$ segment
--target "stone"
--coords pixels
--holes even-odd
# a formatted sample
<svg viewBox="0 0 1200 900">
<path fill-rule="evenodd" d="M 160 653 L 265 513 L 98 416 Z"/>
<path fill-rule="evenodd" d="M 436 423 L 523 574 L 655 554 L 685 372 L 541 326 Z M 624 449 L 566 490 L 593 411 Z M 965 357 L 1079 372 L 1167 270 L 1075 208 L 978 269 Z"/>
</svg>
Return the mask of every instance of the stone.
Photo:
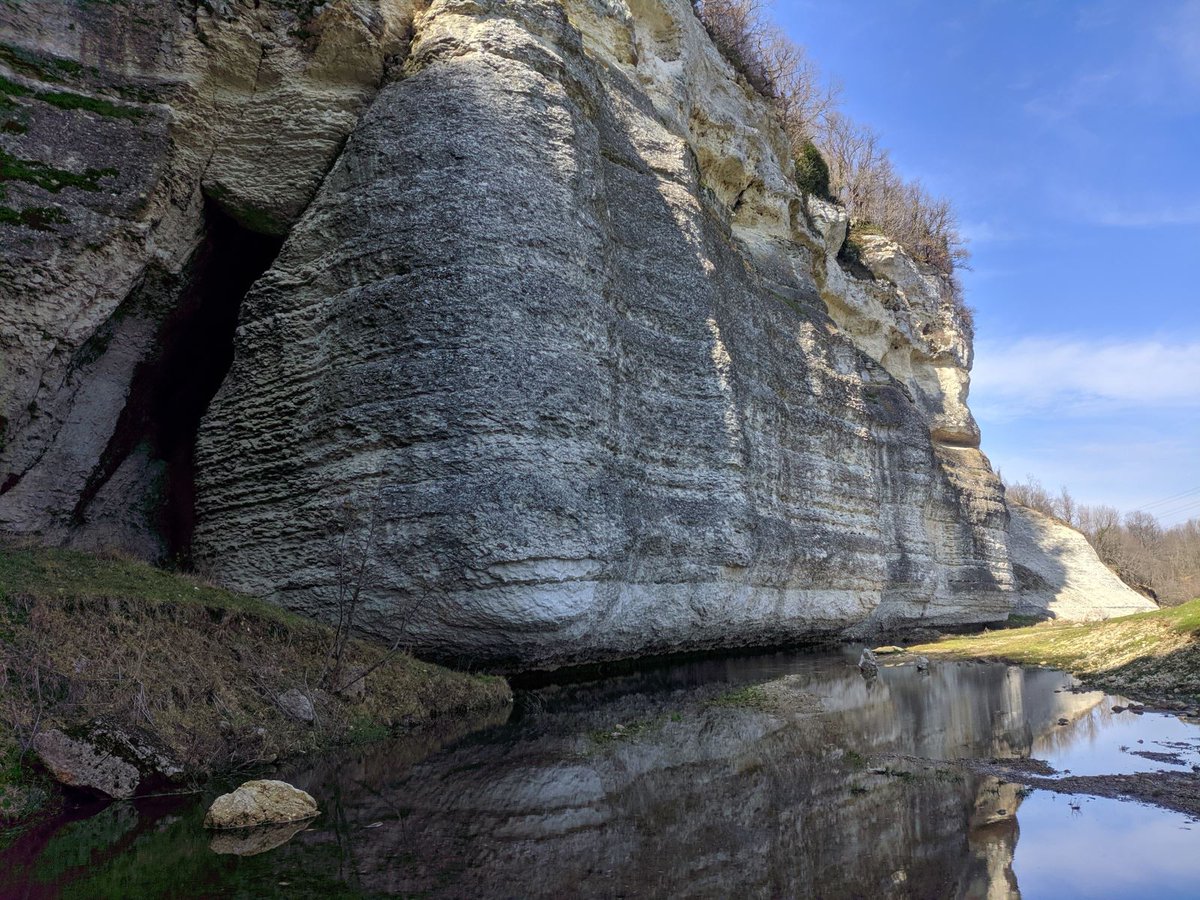
<svg viewBox="0 0 1200 900">
<path fill-rule="evenodd" d="M 892 645 L 886 645 L 874 648 L 872 652 L 876 655 L 892 655 L 906 652 L 905 648 Z"/>
<path fill-rule="evenodd" d="M 311 698 L 303 692 L 296 688 L 291 688 L 278 696 L 277 704 L 284 713 L 295 720 L 306 723 L 312 723 L 316 716 L 314 707 Z"/>
<path fill-rule="evenodd" d="M 252 780 L 244 783 L 232 792 L 218 796 L 213 802 L 204 818 L 204 827 L 212 829 L 233 829 L 301 822 L 312 818 L 320 813 L 316 802 L 308 793 L 282 781 L 274 780 Z"/>
<path fill-rule="evenodd" d="M 886 276 L 860 278 L 840 268 L 845 211 L 814 205 L 824 224 L 808 225 L 787 144 L 769 104 L 740 83 L 684 0 L 624 1 L 435 2 L 421 17 L 401 77 L 382 86 L 278 257 L 243 301 L 232 370 L 204 416 L 197 442 L 197 560 L 220 581 L 313 617 L 336 619 L 338 510 L 378 508 L 375 578 L 365 589 L 358 626 L 389 644 L 399 639 L 425 656 L 506 670 L 554 666 L 663 652 L 776 643 L 834 635 L 863 638 L 907 625 L 945 626 L 1002 621 L 1010 612 L 1012 580 L 1000 483 L 981 453 L 965 402 L 971 340 L 941 281 L 881 242 L 873 252 Z"/>
<path fill-rule="evenodd" d="M 351 702 L 357 702 L 365 698 L 367 691 L 366 669 L 356 668 L 341 674 L 338 680 L 339 686 L 335 691 L 339 697 Z"/>
<path fill-rule="evenodd" d="M 99 719 L 87 725 L 66 731 L 51 729 L 36 734 L 32 745 L 39 761 L 62 785 L 116 799 L 127 799 L 156 786 L 176 780 L 183 774 L 182 769 L 151 735 L 132 729 L 127 729 Z"/>
<path fill-rule="evenodd" d="M 0 222 L 0 530 L 62 544 L 120 549 L 155 559 L 167 551 L 154 516 L 169 463 L 152 427 L 143 434 L 151 367 L 171 329 L 185 329 L 188 280 L 211 246 L 206 231 L 223 214 L 250 231 L 280 238 L 299 217 L 386 73 L 405 54 L 413 10 L 412 0 L 345 0 L 320 15 L 301 15 L 287 3 L 197 4 L 188 0 L 63 4 L 57 0 L 23 0 L 19 7 L 0 3 L 0 38 L 8 59 L 25 59 L 19 67 L 4 65 L 4 77 L 24 90 L 6 117 L 22 122 L 22 132 L 2 135 L 6 155 L 85 176 L 81 184 L 53 190 L 20 178 L 4 180 L 5 206 L 15 210 L 52 210 L 54 221 L 34 226 Z M 78 109 L 41 101 L 35 95 L 50 92 L 81 98 Z"/>
<path fill-rule="evenodd" d="M 344 0 L 318 5 L 187 2 L 80 4 L 27 0 L 18 12 L 0 3 L 0 40 L 24 54 L 76 64 L 12 71 L 25 134 L 4 136 L 6 154 L 68 169 L 93 184 L 52 193 L 29 182 L 5 182 L 15 208 L 55 207 L 67 221 L 47 229 L 0 223 L 0 358 L 0 531 L 73 546 L 121 548 L 152 560 L 184 548 L 217 580 L 317 619 L 336 620 L 340 510 L 378 508 L 373 567 L 356 625 L 371 636 L 438 658 L 500 670 L 546 668 L 622 657 L 1001 622 L 1018 599 L 1056 614 L 1086 554 L 1066 554 L 1057 566 L 1022 563 L 1020 592 L 1012 561 L 1026 553 L 968 406 L 972 333 L 945 280 L 884 236 L 862 235 L 859 264 L 845 262 L 846 210 L 799 193 L 788 141 L 770 104 L 747 87 L 713 44 L 686 0 Z M 174 444 L 196 447 L 194 486 L 151 417 L 176 335 L 206 316 L 221 319 L 202 359 L 234 358 L 219 391 Z M 254 256 L 220 312 L 194 308 L 197 284 Z M 118 114 L 64 108 L 35 99 L 48 89 L 108 98 Z M 164 534 L 155 524 L 195 487 L 195 533 Z"/>
<path fill-rule="evenodd" d="M 1010 503 L 1009 550 L 1017 580 L 1015 614 L 1074 621 L 1091 621 L 1157 609 L 1157 604 L 1127 586 L 1101 560 L 1082 534 L 1069 526 L 1037 511 Z"/>
<path fill-rule="evenodd" d="M 873 677 L 878 674 L 879 666 L 875 654 L 869 649 L 864 649 L 861 654 L 858 663 L 858 667 L 861 673 L 866 677 Z"/>
</svg>

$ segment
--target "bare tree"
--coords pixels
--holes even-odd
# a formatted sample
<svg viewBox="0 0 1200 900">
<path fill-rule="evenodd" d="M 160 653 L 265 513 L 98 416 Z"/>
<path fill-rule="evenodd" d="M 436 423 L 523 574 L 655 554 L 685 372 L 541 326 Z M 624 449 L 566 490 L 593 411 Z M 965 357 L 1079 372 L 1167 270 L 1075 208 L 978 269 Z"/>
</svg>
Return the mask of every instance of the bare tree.
<svg viewBox="0 0 1200 900">
<path fill-rule="evenodd" d="M 801 161 L 807 143 L 813 142 L 823 155 L 830 171 L 830 188 L 835 199 L 845 205 L 852 223 L 861 230 L 875 229 L 899 243 L 911 256 L 943 275 L 944 298 L 970 324 L 970 310 L 965 306 L 955 271 L 966 266 L 969 255 L 953 207 L 945 198 L 933 197 L 919 181 L 902 179 L 875 132 L 854 122 L 837 110 L 839 87 L 825 79 L 803 49 L 766 18 L 763 0 L 693 0 L 693 8 L 720 51 L 753 88 L 772 101 L 791 145 L 793 157 Z"/>
<path fill-rule="evenodd" d="M 1173 605 L 1200 597 L 1200 519 L 1193 519 L 1165 529 L 1153 515 L 1145 511 L 1133 511 L 1123 516 L 1116 508 L 1108 505 L 1090 505 L 1077 502 L 1065 486 L 1055 498 L 1036 479 L 1030 476 L 1025 481 L 1006 485 L 1006 494 L 1010 500 L 1046 513 L 1076 528 L 1086 537 L 1102 561 L 1130 586 L 1152 597 L 1162 605 Z"/>
</svg>

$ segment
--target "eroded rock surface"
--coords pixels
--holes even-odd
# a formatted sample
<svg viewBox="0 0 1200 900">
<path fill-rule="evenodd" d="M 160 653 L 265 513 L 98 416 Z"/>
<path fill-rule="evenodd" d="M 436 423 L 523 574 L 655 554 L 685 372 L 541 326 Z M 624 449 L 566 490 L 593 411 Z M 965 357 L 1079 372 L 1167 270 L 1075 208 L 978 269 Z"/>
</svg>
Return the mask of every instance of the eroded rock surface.
<svg viewBox="0 0 1200 900">
<path fill-rule="evenodd" d="M 244 783 L 232 792 L 218 796 L 213 802 L 205 817 L 204 827 L 215 829 L 232 829 L 284 824 L 307 820 L 320 812 L 315 801 L 308 793 L 282 781 L 274 780 L 252 780 Z"/>
<path fill-rule="evenodd" d="M 766 103 L 737 80 L 683 0 L 629 3 L 434 2 L 420 16 L 401 79 L 382 88 L 276 262 L 244 303 L 234 366 L 200 431 L 198 550 L 218 578 L 309 614 L 332 615 L 336 580 L 332 551 L 344 504 L 377 509 L 378 581 L 369 588 L 362 622 L 380 636 L 394 638 L 403 622 L 416 645 L 429 654 L 527 666 L 689 648 L 759 643 L 907 623 L 952 624 L 1004 618 L 1011 587 L 999 483 L 969 437 L 974 427 L 964 406 L 968 341 L 939 303 L 896 275 L 911 309 L 885 326 L 957 370 L 958 394 L 924 371 L 911 377 L 828 314 L 826 296 L 852 282 L 835 261 L 846 224 L 839 209 L 807 209 L 792 180 L 786 145 Z M 879 279 L 855 291 L 898 291 Z"/>
<path fill-rule="evenodd" d="M 310 615 L 337 618 L 338 545 L 369 546 L 372 573 L 356 624 L 434 656 L 502 667 L 550 666 L 610 657 L 1003 620 L 1015 599 L 1006 507 L 967 404 L 972 336 L 944 281 L 880 235 L 849 232 L 844 210 L 797 192 L 787 145 L 768 104 L 744 84 L 714 47 L 685 0 L 337 0 L 330 2 L 60 4 L 41 0 L 0 10 L 1 148 L 10 165 L 0 221 L 0 530 L 65 543 L 195 559 L 217 579 Z M 1079 577 L 1026 565 L 1050 586 L 1059 611 Z"/>
<path fill-rule="evenodd" d="M 130 0 L 114 3 L 28 2 L 0 5 L 0 153 L 5 174 L 0 186 L 0 530 L 89 547 L 117 547 L 152 558 L 180 550 L 169 531 L 191 525 L 163 520 L 166 497 L 177 493 L 190 510 L 190 458 L 195 426 L 171 428 L 174 415 L 199 416 L 225 371 L 237 300 L 261 268 L 239 286 L 219 284 L 200 309 L 194 283 L 215 270 L 218 276 L 258 253 L 264 267 L 313 194 L 393 60 L 406 52 L 412 4 L 406 0 L 346 0 L 324 5 L 275 0 L 260 3 Z M 240 229 L 245 236 L 212 259 L 215 228 Z"/>
<path fill-rule="evenodd" d="M 150 735 L 134 732 L 102 721 L 65 731 L 50 729 L 35 735 L 33 748 L 40 763 L 63 785 L 117 799 L 126 799 L 134 796 L 140 791 L 182 776 L 182 769 Z"/>
<path fill-rule="evenodd" d="M 1095 551 L 1080 532 L 1037 511 L 1015 504 L 1010 504 L 1011 521 L 1009 545 L 1018 585 L 1015 613 L 1071 621 L 1090 621 L 1158 609 L 1154 602 L 1130 588 L 1101 561 Z"/>
</svg>

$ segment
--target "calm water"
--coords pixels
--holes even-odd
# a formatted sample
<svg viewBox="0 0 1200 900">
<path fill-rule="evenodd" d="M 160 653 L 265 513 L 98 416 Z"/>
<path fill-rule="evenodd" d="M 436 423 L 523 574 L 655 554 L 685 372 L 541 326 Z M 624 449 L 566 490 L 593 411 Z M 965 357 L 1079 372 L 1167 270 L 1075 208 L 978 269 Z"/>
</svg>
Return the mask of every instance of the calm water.
<svg viewBox="0 0 1200 900">
<path fill-rule="evenodd" d="M 427 735 L 278 772 L 319 799 L 324 814 L 305 830 L 253 836 L 254 846 L 204 833 L 200 821 L 215 789 L 201 799 L 114 804 L 85 818 L 52 822 L 0 853 L 0 897 L 261 897 L 406 895 L 428 897 L 959 897 L 964 898 L 1197 897 L 1200 880 L 1200 826 L 1181 815 L 1133 803 L 1024 791 L 993 778 L 948 772 L 914 775 L 898 762 L 885 769 L 867 758 L 886 753 L 935 758 L 1033 756 L 1080 775 L 1155 770 L 1200 764 L 1200 729 L 1169 716 L 1113 714 L 1111 697 L 1069 691 L 1070 679 L 1061 673 L 978 663 L 936 663 L 928 674 L 911 667 L 885 667 L 876 681 L 864 682 L 850 654 L 783 654 L 676 665 L 590 683 L 546 687 L 520 694 L 513 714 L 466 735 Z M 1146 750 L 1179 754 L 1178 765 L 1133 755 Z"/>
</svg>

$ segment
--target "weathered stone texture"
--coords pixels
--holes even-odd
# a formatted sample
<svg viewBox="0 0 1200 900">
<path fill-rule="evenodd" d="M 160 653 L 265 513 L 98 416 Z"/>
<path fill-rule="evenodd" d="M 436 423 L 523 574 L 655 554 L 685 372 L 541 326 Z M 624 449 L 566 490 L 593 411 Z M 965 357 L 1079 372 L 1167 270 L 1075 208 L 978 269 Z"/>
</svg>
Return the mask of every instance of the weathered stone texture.
<svg viewBox="0 0 1200 900">
<path fill-rule="evenodd" d="M 1071 621 L 1090 621 L 1158 609 L 1155 603 L 1129 587 L 1102 562 L 1085 537 L 1080 532 L 1040 512 L 1015 504 L 1009 504 L 1011 518 L 1009 546 L 1018 590 L 1014 612 L 1018 614 Z"/>
<path fill-rule="evenodd" d="M 276 0 L 259 3 L 129 0 L 118 3 L 65 3 L 54 0 L 0 4 L 0 153 L 6 164 L 0 188 L 0 529 L 63 543 L 118 546 L 152 557 L 162 550 L 146 507 L 154 504 L 166 462 L 138 445 L 138 436 L 118 433 L 131 408 L 146 403 L 132 388 L 139 368 L 153 361 L 178 308 L 204 231 L 206 201 L 255 232 L 282 234 L 298 218 L 384 75 L 390 56 L 405 53 L 412 5 L 408 0 L 342 0 L 314 16 L 313 5 Z"/>
<path fill-rule="evenodd" d="M 206 814 L 204 824 L 206 828 L 219 829 L 247 828 L 296 822 L 310 819 L 319 814 L 319 808 L 311 795 L 285 782 L 277 780 L 253 780 L 245 782 L 233 791 L 216 797 Z"/>
<path fill-rule="evenodd" d="M 333 615 L 336 543 L 345 503 L 377 511 L 376 574 L 367 591 L 363 623 L 388 638 L 412 615 L 407 635 L 429 654 L 524 666 L 870 630 L 901 623 L 951 624 L 1004 618 L 1012 595 L 999 483 L 972 442 L 964 401 L 969 341 L 916 284 L 903 286 L 911 313 L 885 322 L 936 361 L 909 350 L 910 375 L 827 312 L 828 293 L 852 284 L 835 260 L 845 228 L 834 208 L 807 210 L 790 177 L 785 145 L 766 104 L 737 81 L 683 1 L 612 3 L 434 2 L 420 17 L 403 77 L 380 91 L 274 265 L 244 302 L 233 370 L 208 413 L 200 438 L 198 550 L 216 577 L 310 614 Z M 946 382 L 920 366 L 958 367 Z M 887 282 L 852 287 L 877 296 Z"/>
</svg>

